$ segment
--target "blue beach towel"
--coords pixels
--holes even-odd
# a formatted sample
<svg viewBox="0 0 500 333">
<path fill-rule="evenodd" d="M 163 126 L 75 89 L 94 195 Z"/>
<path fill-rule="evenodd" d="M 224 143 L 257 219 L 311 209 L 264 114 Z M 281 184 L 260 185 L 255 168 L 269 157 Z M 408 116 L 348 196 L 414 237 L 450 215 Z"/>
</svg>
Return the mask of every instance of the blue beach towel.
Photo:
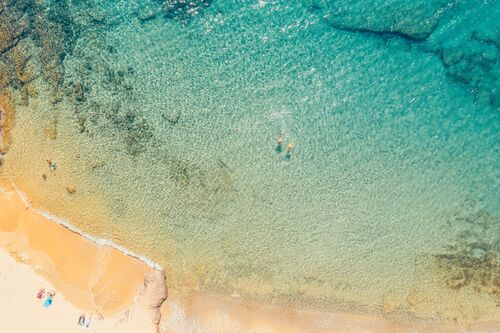
<svg viewBox="0 0 500 333">
<path fill-rule="evenodd" d="M 52 304 L 52 298 L 50 295 L 43 304 L 44 307 L 47 308 Z"/>
</svg>

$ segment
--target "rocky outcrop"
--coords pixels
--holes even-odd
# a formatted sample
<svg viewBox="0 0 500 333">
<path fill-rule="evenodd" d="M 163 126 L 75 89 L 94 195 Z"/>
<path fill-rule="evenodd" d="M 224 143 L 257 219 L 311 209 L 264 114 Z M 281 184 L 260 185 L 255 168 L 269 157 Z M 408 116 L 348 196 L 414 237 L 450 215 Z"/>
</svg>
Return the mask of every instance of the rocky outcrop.
<svg viewBox="0 0 500 333">
<path fill-rule="evenodd" d="M 139 299 L 143 306 L 150 312 L 153 323 L 155 326 L 158 333 L 159 331 L 159 325 L 161 317 L 160 308 L 163 303 L 167 298 L 168 294 L 168 289 L 167 289 L 165 273 L 163 270 L 155 269 L 151 269 L 146 275 L 144 280 L 144 284 L 139 293 Z"/>
<path fill-rule="evenodd" d="M 1 164 L 5 155 L 11 144 L 11 131 L 14 121 L 14 105 L 28 105 L 30 99 L 38 94 L 39 87 L 34 82 L 41 77 L 55 92 L 59 89 L 62 79 L 63 67 L 62 63 L 64 56 L 70 52 L 71 44 L 75 37 L 74 28 L 67 28 L 71 25 L 64 18 L 70 15 L 59 15 L 61 10 L 64 10 L 66 1 L 58 1 L 57 4 L 40 2 L 35 0 L 0 0 L 0 146 Z"/>
<path fill-rule="evenodd" d="M 3 155 L 6 154 L 9 149 L 11 142 L 11 137 L 10 132 L 12 128 L 14 120 L 14 110 L 12 107 L 9 94 L 5 93 L 0 95 L 0 166 L 3 161 Z"/>
<path fill-rule="evenodd" d="M 3 0 L 0 4 L 0 90 L 11 88 L 18 90 L 28 90 L 22 93 L 28 97 L 30 88 L 24 87 L 40 76 L 44 76 L 46 82 L 56 89 L 61 85 L 63 69 L 62 62 L 65 56 L 71 52 L 71 48 L 77 37 L 78 28 L 69 21 L 70 14 L 64 13 L 66 1 L 58 1 L 55 5 L 32 0 L 23 0 L 19 1 Z"/>
</svg>

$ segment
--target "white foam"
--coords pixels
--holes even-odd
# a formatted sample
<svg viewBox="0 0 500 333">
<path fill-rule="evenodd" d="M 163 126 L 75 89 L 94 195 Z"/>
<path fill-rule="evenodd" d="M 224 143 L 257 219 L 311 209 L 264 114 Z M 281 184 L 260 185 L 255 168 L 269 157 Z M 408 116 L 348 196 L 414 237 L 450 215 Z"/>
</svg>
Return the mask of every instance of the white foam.
<svg viewBox="0 0 500 333">
<path fill-rule="evenodd" d="M 55 223 L 63 226 L 69 230 L 80 235 L 90 241 L 95 243 L 99 245 L 106 246 L 113 248 L 123 253 L 128 256 L 141 260 L 149 266 L 155 269 L 160 270 L 164 270 L 159 264 L 148 258 L 144 256 L 135 253 L 129 250 L 122 246 L 117 244 L 110 240 L 106 239 L 98 238 L 86 233 L 72 225 L 66 220 L 62 218 L 53 215 L 45 211 L 35 208 L 31 206 L 31 201 L 27 198 L 25 194 L 21 192 L 18 188 L 13 185 L 17 193 L 23 202 L 26 206 L 28 208 L 41 215 L 51 221 Z M 0 191 L 7 194 L 8 192 L 1 188 L 0 187 Z"/>
</svg>

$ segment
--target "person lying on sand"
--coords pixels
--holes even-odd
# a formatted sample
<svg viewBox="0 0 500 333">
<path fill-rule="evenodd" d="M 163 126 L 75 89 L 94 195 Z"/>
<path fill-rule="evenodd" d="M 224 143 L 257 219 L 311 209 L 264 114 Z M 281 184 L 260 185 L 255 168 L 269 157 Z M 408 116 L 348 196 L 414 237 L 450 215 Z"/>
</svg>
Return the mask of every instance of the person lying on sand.
<svg viewBox="0 0 500 333">
<path fill-rule="evenodd" d="M 46 293 L 44 288 L 41 288 L 37 294 L 36 296 L 38 299 L 42 299 L 44 297 L 45 293 Z"/>
<path fill-rule="evenodd" d="M 92 320 L 92 314 L 91 312 L 89 319 L 87 323 L 85 323 L 85 327 L 86 325 L 87 329 L 90 325 Z"/>
<path fill-rule="evenodd" d="M 82 313 L 79 318 L 78 320 L 78 324 L 79 326 L 83 326 L 85 323 L 85 314 Z"/>
<path fill-rule="evenodd" d="M 49 295 L 43 304 L 43 307 L 47 308 L 51 306 L 53 301 L 53 297 L 49 292 Z"/>
</svg>

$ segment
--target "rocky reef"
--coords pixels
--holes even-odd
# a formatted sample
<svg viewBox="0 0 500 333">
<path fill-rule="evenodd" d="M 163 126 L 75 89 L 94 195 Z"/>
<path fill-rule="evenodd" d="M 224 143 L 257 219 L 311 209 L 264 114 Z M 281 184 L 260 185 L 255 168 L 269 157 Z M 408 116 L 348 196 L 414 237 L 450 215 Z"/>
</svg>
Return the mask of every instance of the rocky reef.
<svg viewBox="0 0 500 333">
<path fill-rule="evenodd" d="M 11 143 L 11 139 L 10 132 L 13 126 L 14 112 L 11 104 L 9 95 L 6 93 L 0 95 L 0 167 L 3 163 L 3 157 L 7 152 L 9 148 Z"/>
<path fill-rule="evenodd" d="M 493 2 L 484 2 L 480 4 L 472 1 L 439 0 L 423 2 L 383 1 L 373 0 L 354 3 L 347 1 L 330 1 L 316 0 L 311 5 L 311 9 L 333 28 L 351 33 L 360 33 L 385 38 L 402 38 L 408 41 L 410 45 L 428 53 L 435 53 L 442 61 L 449 78 L 462 85 L 473 95 L 478 102 L 496 109 L 500 108 L 500 92 L 498 88 L 500 84 L 500 41 L 498 17 L 500 13 L 500 7 Z"/>
<path fill-rule="evenodd" d="M 500 219 L 482 209 L 474 212 L 466 216 L 457 216 L 451 223 L 456 223 L 463 224 L 465 227 L 453 244 L 448 244 L 442 253 L 434 254 L 431 256 L 434 268 L 440 278 L 440 281 L 447 287 L 453 290 L 469 289 L 475 292 L 486 293 L 496 297 L 500 303 Z"/>
<path fill-rule="evenodd" d="M 0 131 L 1 135 L 0 154 L 5 155 L 11 143 L 10 131 L 13 125 L 15 116 L 15 105 L 28 105 L 31 97 L 37 96 L 39 88 L 35 82 L 39 79 L 44 81 L 56 95 L 62 83 L 63 66 L 62 62 L 66 54 L 70 51 L 72 42 L 76 34 L 71 23 L 60 19 L 60 11 L 64 10 L 66 1 L 59 1 L 55 4 L 30 0 L 17 1 L 9 0 L 3 0 L 0 4 Z"/>
</svg>

